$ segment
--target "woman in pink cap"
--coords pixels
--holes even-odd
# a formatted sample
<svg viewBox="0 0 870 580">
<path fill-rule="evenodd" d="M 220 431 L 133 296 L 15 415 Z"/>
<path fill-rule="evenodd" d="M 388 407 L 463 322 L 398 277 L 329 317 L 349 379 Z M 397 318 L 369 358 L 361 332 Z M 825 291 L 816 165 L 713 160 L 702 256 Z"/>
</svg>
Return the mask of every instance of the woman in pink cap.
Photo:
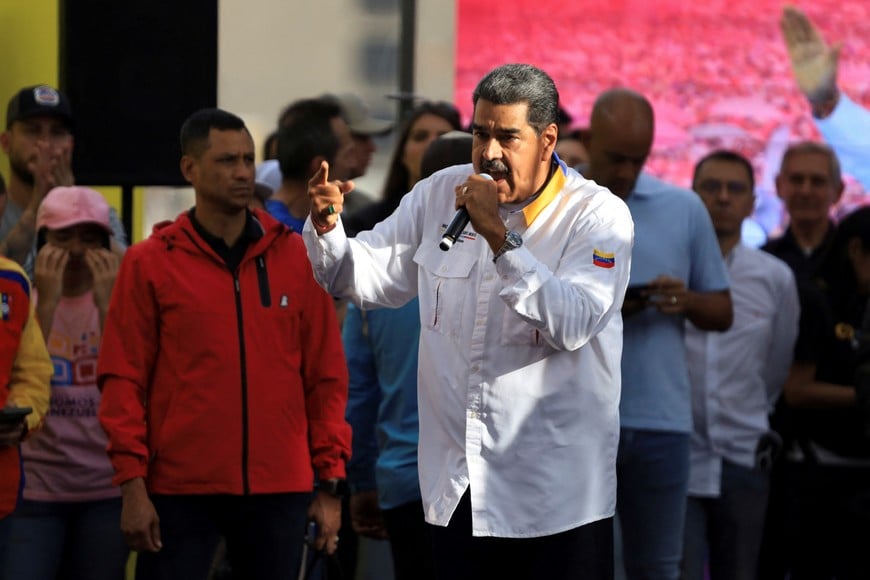
<svg viewBox="0 0 870 580">
<path fill-rule="evenodd" d="M 111 230 L 108 205 L 100 193 L 86 187 L 57 187 L 48 193 L 39 207 L 36 223 L 38 252 L 35 265 L 36 315 L 54 365 L 50 409 L 42 430 L 22 445 L 25 475 L 24 502 L 14 514 L 10 532 L 10 547 L 5 570 L 0 570 L 0 577 L 51 580 L 60 577 L 120 580 L 123 576 L 128 552 L 120 530 L 121 505 L 119 489 L 111 484 L 112 470 L 105 449 L 108 441 L 96 418 L 101 398 L 96 382 L 96 366 L 102 328 L 121 258 L 110 250 Z"/>
</svg>

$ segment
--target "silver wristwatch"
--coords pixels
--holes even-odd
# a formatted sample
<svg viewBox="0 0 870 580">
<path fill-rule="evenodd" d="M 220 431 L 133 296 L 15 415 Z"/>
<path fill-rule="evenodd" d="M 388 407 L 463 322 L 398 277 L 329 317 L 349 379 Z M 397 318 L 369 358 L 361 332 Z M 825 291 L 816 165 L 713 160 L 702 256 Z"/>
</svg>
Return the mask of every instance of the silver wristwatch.
<svg viewBox="0 0 870 580">
<path fill-rule="evenodd" d="M 521 235 L 512 230 L 508 230 L 506 233 L 504 242 L 500 249 L 496 253 L 493 258 L 493 262 L 496 262 L 498 258 L 505 254 L 507 252 L 518 248 L 523 245 L 523 240 Z"/>
</svg>

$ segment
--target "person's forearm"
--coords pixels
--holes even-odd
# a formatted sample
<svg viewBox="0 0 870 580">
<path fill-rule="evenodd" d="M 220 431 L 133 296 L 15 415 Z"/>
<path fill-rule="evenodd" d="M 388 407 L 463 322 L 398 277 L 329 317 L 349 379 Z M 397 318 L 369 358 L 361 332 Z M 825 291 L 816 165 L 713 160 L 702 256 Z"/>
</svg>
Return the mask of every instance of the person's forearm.
<svg viewBox="0 0 870 580">
<path fill-rule="evenodd" d="M 689 321 L 701 330 L 712 331 L 724 331 L 729 329 L 733 321 L 733 310 L 729 291 L 720 292 L 687 292 L 688 304 L 686 311 L 686 315 Z"/>
<path fill-rule="evenodd" d="M 38 324 L 47 345 L 53 324 L 53 320 L 57 305 L 55 304 L 49 304 L 47 300 L 45 303 L 39 302 L 36 309 L 36 316 Z"/>
<path fill-rule="evenodd" d="M 840 94 L 836 86 L 832 93 L 825 98 L 815 101 L 809 101 L 811 106 L 812 114 L 816 119 L 825 119 L 831 115 L 836 108 L 839 101 Z"/>
<path fill-rule="evenodd" d="M 18 222 L 11 230 L 6 237 L 0 244 L 0 253 L 19 264 L 23 265 L 29 252 L 33 248 L 35 233 L 36 211 L 27 207 L 22 214 Z"/>
<path fill-rule="evenodd" d="M 793 407 L 814 409 L 825 408 L 835 408 L 854 407 L 857 401 L 855 388 L 846 388 L 841 385 L 813 381 L 801 384 L 798 388 L 786 388 L 785 393 L 786 402 Z"/>
</svg>

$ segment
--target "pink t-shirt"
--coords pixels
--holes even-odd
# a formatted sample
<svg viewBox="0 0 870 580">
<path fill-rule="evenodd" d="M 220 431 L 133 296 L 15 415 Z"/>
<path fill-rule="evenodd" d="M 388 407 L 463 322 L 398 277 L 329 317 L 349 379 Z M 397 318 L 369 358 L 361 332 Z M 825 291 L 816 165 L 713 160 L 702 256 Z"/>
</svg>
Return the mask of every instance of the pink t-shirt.
<svg viewBox="0 0 870 580">
<path fill-rule="evenodd" d="M 120 489 L 111 485 L 112 469 L 106 452 L 107 438 L 98 421 L 100 394 L 96 384 L 96 368 L 101 335 L 99 312 L 93 300 L 93 292 L 88 292 L 81 296 L 61 299 L 55 312 L 48 348 L 54 367 L 50 408 L 42 429 L 22 445 L 26 478 L 24 498 L 38 501 L 90 501 L 120 496 Z"/>
</svg>

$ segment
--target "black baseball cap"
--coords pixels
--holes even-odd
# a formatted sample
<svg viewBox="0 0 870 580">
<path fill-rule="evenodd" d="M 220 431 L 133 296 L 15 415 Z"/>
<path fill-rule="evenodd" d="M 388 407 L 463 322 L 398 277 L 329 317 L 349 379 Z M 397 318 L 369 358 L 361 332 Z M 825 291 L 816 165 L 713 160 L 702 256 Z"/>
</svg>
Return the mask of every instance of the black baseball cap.
<svg viewBox="0 0 870 580">
<path fill-rule="evenodd" d="M 53 116 L 61 118 L 71 130 L 74 122 L 71 107 L 69 101 L 64 94 L 48 85 L 38 85 L 21 89 L 9 102 L 7 109 L 6 126 L 8 130 L 14 122 L 37 116 Z"/>
</svg>

